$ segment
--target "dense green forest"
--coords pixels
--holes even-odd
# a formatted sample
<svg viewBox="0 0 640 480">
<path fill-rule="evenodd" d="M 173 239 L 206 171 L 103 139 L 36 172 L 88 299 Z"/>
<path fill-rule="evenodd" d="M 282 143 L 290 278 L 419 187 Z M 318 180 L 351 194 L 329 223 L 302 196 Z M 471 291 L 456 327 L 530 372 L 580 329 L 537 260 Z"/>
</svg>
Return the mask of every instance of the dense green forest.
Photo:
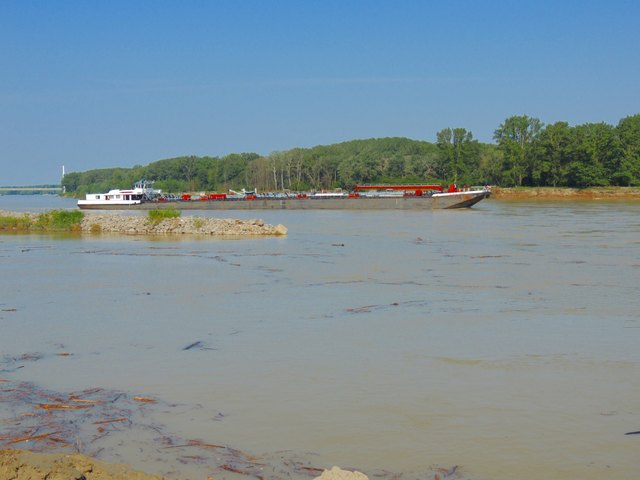
<svg viewBox="0 0 640 480">
<path fill-rule="evenodd" d="M 75 194 L 106 191 L 112 188 L 128 188 L 139 179 L 154 180 L 155 187 L 167 192 L 202 191 L 225 191 L 229 189 L 256 188 L 261 191 L 349 188 L 355 184 L 376 182 L 385 183 L 430 182 L 446 184 L 471 185 L 582 187 L 601 186 L 640 186 L 640 114 L 623 118 L 616 127 L 605 123 L 591 123 L 575 126 L 562 122 L 545 125 L 538 119 L 526 115 L 509 117 L 494 131 L 495 144 L 479 143 L 466 128 L 446 128 L 437 133 L 435 143 L 404 138 L 388 138 L 357 140 L 331 145 L 274 152 L 265 157 L 255 153 L 241 153 L 218 157 L 187 156 L 156 161 L 148 165 L 129 168 L 111 168 L 69 173 L 62 180 L 67 192 Z"/>
</svg>

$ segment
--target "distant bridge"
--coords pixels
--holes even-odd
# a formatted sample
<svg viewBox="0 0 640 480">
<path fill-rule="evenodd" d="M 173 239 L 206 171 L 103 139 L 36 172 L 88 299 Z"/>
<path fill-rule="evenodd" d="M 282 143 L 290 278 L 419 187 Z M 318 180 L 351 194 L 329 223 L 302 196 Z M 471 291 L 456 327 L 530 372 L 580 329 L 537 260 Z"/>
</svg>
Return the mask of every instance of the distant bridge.
<svg viewBox="0 0 640 480">
<path fill-rule="evenodd" d="M 57 194 L 64 193 L 64 187 L 60 185 L 44 185 L 40 186 L 10 186 L 0 187 L 0 195 L 11 195 L 44 194 Z"/>
</svg>

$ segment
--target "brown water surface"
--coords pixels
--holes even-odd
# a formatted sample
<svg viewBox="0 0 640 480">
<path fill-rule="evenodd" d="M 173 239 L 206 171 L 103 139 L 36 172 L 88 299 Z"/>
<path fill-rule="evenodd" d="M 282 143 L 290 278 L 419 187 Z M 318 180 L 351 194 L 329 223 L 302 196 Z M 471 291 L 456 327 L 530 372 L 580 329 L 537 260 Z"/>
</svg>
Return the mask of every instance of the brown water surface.
<svg viewBox="0 0 640 480">
<path fill-rule="evenodd" d="M 0 379 L 31 382 L 60 393 L 98 387 L 152 396 L 167 403 L 153 414 L 164 430 L 186 439 L 195 438 L 274 458 L 284 450 L 314 465 L 356 467 L 363 471 L 425 472 L 435 465 L 460 465 L 462 474 L 475 479 L 636 479 L 640 474 L 640 435 L 624 435 L 640 429 L 640 211 L 639 203 L 504 203 L 488 200 L 470 210 L 423 212 L 201 212 L 197 214 L 260 219 L 289 228 L 287 237 L 237 240 L 100 236 L 58 237 L 35 235 L 0 235 L 0 372 Z M 138 448 L 114 443 L 105 454 L 148 471 L 206 478 L 209 466 L 165 463 L 146 453 L 153 446 L 154 436 L 140 430 Z M 20 363 L 14 359 L 29 351 L 43 354 L 40 360 Z M 16 210 L 18 200 L 0 199 L 0 209 Z M 12 410 L 0 402 L 0 422 L 12 416 Z M 51 208 L 69 204 L 51 198 Z"/>
</svg>

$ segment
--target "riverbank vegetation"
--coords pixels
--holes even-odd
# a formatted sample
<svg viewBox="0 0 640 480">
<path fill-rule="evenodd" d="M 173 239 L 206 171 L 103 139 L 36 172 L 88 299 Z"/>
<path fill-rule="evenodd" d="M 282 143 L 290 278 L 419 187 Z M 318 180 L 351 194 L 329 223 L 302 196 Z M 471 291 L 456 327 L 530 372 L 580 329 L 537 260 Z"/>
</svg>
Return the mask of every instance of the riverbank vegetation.
<svg viewBox="0 0 640 480">
<path fill-rule="evenodd" d="M 84 217 L 84 213 L 80 211 L 54 210 L 38 214 L 5 214 L 0 211 L 0 231 L 8 231 L 25 232 L 29 231 L 42 232 L 79 232 L 81 229 L 81 224 Z"/>
<path fill-rule="evenodd" d="M 335 144 L 273 152 L 266 156 L 250 153 L 235 153 L 221 157 L 187 156 L 156 161 L 146 166 L 137 165 L 131 168 L 111 168 L 69 173 L 62 182 L 68 193 L 78 195 L 90 192 L 105 192 L 112 188 L 130 188 L 134 182 L 142 178 L 155 181 L 155 187 L 167 192 L 224 191 L 229 189 L 256 188 L 261 191 L 298 190 L 346 188 L 362 183 L 399 183 L 430 182 L 444 184 L 550 187 L 640 186 L 640 114 L 621 119 L 616 127 L 602 122 L 571 126 L 562 120 L 545 126 L 539 119 L 525 115 L 509 117 L 495 129 L 494 136 L 495 144 L 480 143 L 473 138 L 473 133 L 464 128 L 445 128 L 438 132 L 434 143 L 404 138 L 383 138 L 351 141 Z"/>
<path fill-rule="evenodd" d="M 149 210 L 148 215 L 150 220 L 153 224 L 157 224 L 166 219 L 172 218 L 176 218 L 181 216 L 181 212 L 174 208 L 167 208 L 165 209 L 159 209 Z"/>
</svg>

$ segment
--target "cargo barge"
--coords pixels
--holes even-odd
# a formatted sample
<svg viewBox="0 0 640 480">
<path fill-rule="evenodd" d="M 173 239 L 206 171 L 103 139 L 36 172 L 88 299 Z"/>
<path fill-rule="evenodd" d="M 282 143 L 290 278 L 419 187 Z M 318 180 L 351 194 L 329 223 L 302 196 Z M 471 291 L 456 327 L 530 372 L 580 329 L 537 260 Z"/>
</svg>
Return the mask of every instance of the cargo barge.
<svg viewBox="0 0 640 480">
<path fill-rule="evenodd" d="M 216 193 L 196 195 L 184 194 L 179 196 L 163 195 L 160 190 L 153 189 L 152 182 L 140 181 L 130 190 L 112 190 L 104 194 L 87 194 L 85 199 L 77 201 L 80 209 L 119 210 L 143 210 L 163 208 L 176 208 L 182 210 L 255 210 L 284 209 L 307 210 L 342 210 L 346 209 L 363 210 L 398 209 L 439 209 L 468 208 L 490 196 L 490 187 L 461 189 L 451 186 L 446 190 L 440 185 L 358 185 L 349 193 L 340 191 L 328 192 L 290 193 L 258 193 L 254 191 L 231 191 L 227 194 Z"/>
</svg>

